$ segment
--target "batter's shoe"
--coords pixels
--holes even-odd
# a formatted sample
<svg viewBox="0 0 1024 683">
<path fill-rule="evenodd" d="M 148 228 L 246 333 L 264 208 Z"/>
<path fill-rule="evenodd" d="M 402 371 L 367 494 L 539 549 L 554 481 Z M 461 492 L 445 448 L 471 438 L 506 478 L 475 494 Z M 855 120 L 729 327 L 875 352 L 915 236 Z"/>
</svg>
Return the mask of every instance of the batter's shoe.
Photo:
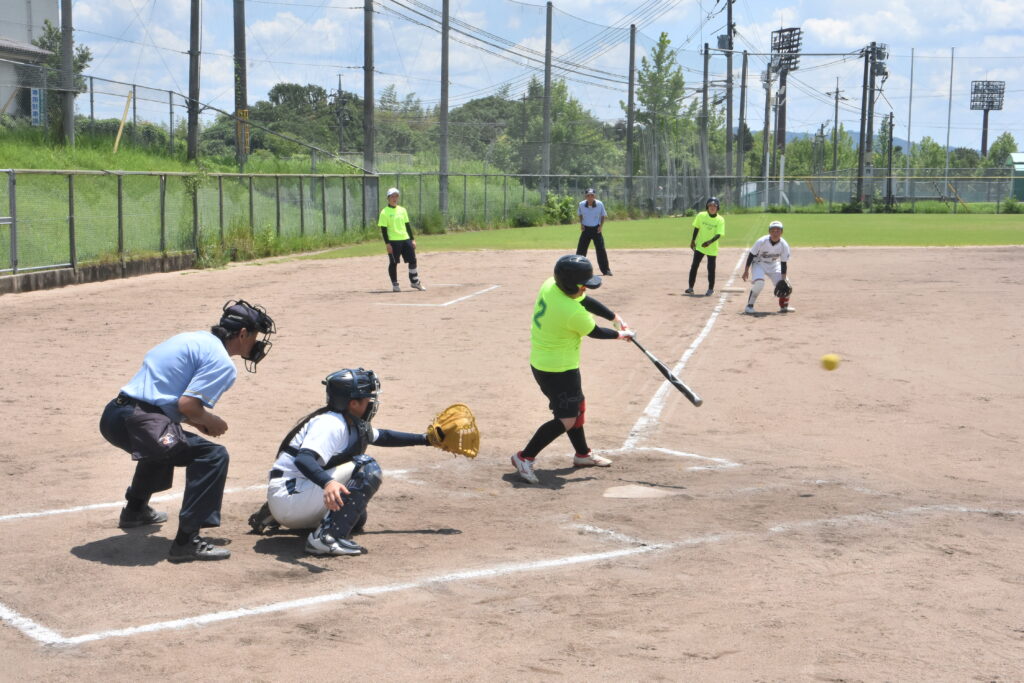
<svg viewBox="0 0 1024 683">
<path fill-rule="evenodd" d="M 310 533 L 306 540 L 305 551 L 308 553 L 321 556 L 349 556 L 365 554 L 367 552 L 365 548 L 349 539 L 336 539 L 332 535 L 325 533 L 318 535 L 320 528 Z"/>
<path fill-rule="evenodd" d="M 611 460 L 598 455 L 591 453 L 585 454 L 577 454 L 574 456 L 573 465 L 576 468 L 595 467 L 608 467 L 612 464 Z"/>
<path fill-rule="evenodd" d="M 136 512 L 131 511 L 126 507 L 122 509 L 119 519 L 118 527 L 124 529 L 133 528 L 146 525 L 161 524 L 167 521 L 168 516 L 165 512 L 157 511 L 147 505 L 140 510 Z"/>
<path fill-rule="evenodd" d="M 411 284 L 411 286 L 416 289 L 422 291 L 426 291 L 426 289 L 425 285 L 423 285 L 421 281 L 417 281 Z"/>
<path fill-rule="evenodd" d="M 168 561 L 172 563 L 180 563 L 194 561 L 212 561 L 228 559 L 231 554 L 229 549 L 216 547 L 208 541 L 196 535 L 187 544 L 182 545 L 172 542 L 168 555 Z"/>
<path fill-rule="evenodd" d="M 751 305 L 747 305 L 742 313 L 747 314 L 754 314 L 755 310 L 753 306 Z"/>
<path fill-rule="evenodd" d="M 395 292 L 400 292 L 401 290 L 400 285 L 396 283 L 393 283 L 392 287 L 392 291 Z"/>
<path fill-rule="evenodd" d="M 511 461 L 517 472 L 522 479 L 528 483 L 533 484 L 540 484 L 539 479 L 533 470 L 534 459 L 522 457 L 521 451 L 511 457 Z"/>
<path fill-rule="evenodd" d="M 691 287 L 692 288 L 688 288 L 683 292 L 686 294 L 693 294 L 694 292 L 693 288 Z"/>
</svg>

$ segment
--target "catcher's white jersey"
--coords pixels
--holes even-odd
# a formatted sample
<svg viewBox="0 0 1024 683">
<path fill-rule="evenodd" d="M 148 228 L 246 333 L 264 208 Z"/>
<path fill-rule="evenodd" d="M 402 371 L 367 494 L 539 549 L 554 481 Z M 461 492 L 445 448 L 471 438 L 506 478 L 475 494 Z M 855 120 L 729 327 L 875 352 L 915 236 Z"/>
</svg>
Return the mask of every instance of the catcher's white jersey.
<svg viewBox="0 0 1024 683">
<path fill-rule="evenodd" d="M 761 238 L 751 247 L 750 252 L 754 257 L 753 263 L 762 265 L 766 267 L 789 261 L 791 253 L 788 243 L 781 237 L 777 243 L 772 243 L 769 235 L 766 235 Z"/>
<path fill-rule="evenodd" d="M 357 437 L 349 428 L 344 416 L 333 411 L 329 411 L 316 416 L 304 425 L 288 445 L 296 449 L 308 449 L 316 452 L 322 466 L 334 455 L 341 452 L 351 445 Z M 282 450 L 274 464 L 274 468 L 280 470 L 285 478 L 306 479 L 294 464 L 294 458 Z M 379 437 L 379 430 L 373 429 L 371 444 Z M 328 473 L 333 474 L 332 468 Z"/>
</svg>

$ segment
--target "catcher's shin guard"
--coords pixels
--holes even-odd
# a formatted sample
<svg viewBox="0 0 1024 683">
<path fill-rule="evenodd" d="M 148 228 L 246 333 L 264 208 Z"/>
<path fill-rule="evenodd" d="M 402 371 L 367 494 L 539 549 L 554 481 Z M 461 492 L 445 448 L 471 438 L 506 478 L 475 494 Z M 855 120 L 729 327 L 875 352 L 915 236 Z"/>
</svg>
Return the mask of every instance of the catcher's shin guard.
<svg viewBox="0 0 1024 683">
<path fill-rule="evenodd" d="M 382 482 L 382 472 L 378 464 L 371 456 L 359 455 L 352 459 L 357 468 L 346 485 L 350 493 L 342 496 L 344 505 L 338 510 L 328 512 L 322 524 L 328 525 L 332 536 L 343 539 L 349 537 L 356 526 L 364 518 L 369 501 L 378 490 Z"/>
</svg>

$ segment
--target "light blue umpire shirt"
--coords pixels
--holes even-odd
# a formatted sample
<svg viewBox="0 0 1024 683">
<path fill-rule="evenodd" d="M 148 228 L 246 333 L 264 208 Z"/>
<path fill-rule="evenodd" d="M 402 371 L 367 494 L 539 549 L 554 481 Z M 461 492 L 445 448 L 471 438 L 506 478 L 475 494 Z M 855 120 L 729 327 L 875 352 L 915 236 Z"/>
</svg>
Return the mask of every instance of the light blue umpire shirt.
<svg viewBox="0 0 1024 683">
<path fill-rule="evenodd" d="M 237 370 L 221 340 L 208 331 L 195 331 L 178 334 L 154 347 L 145 355 L 142 366 L 129 383 L 122 387 L 121 392 L 135 399 L 156 405 L 175 421 L 180 422 L 183 418 L 177 406 L 180 396 L 192 396 L 200 400 L 205 407 L 212 409 L 218 400 L 233 384 L 237 375 Z"/>
<path fill-rule="evenodd" d="M 601 225 L 601 219 L 608 216 L 603 204 L 600 200 L 596 200 L 593 207 L 587 206 L 586 200 L 579 203 L 578 216 L 582 217 L 582 225 L 585 227 L 597 227 Z"/>
</svg>

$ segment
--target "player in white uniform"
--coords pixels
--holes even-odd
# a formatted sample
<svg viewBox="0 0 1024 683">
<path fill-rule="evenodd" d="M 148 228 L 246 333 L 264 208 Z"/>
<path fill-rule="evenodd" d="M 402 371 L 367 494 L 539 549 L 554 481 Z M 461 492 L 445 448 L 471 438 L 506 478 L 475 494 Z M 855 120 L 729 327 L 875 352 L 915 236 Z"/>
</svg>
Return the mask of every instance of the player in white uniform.
<svg viewBox="0 0 1024 683">
<path fill-rule="evenodd" d="M 765 283 L 765 276 L 771 279 L 773 286 L 787 278 L 787 268 L 791 253 L 788 243 L 782 238 L 783 226 L 782 221 L 772 221 L 769 226 L 769 233 L 756 241 L 749 251 L 742 278 L 745 282 L 752 275 L 752 283 L 744 313 L 751 314 L 755 312 L 754 304 Z M 794 310 L 789 305 L 789 296 L 779 296 L 780 313 L 790 312 Z"/>
<path fill-rule="evenodd" d="M 257 531 L 278 525 L 293 529 L 314 529 L 307 537 L 305 551 L 318 555 L 358 555 L 366 552 L 363 547 L 351 540 L 351 534 L 365 525 L 367 504 L 382 483 L 382 472 L 376 461 L 365 453 L 368 444 L 386 447 L 429 445 L 426 434 L 406 433 L 374 428 L 370 423 L 377 410 L 380 384 L 375 372 L 358 368 L 340 370 L 328 376 L 323 382 L 327 387 L 327 404 L 302 419 L 282 441 L 278 456 L 270 473 L 266 507 L 251 518 L 250 523 Z"/>
</svg>

